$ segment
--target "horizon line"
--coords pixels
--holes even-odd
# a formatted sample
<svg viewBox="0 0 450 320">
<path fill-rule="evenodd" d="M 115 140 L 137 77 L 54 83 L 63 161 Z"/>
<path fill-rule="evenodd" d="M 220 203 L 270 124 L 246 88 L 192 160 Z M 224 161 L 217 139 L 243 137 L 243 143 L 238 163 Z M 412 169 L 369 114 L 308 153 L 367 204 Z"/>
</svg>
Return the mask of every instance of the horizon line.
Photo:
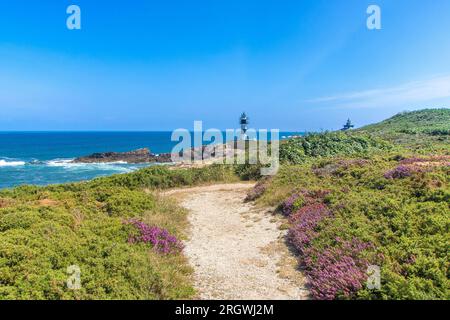
<svg viewBox="0 0 450 320">
<path fill-rule="evenodd" d="M 138 133 L 167 132 L 169 133 L 174 131 L 178 129 L 173 129 L 175 130 L 0 130 L 0 134 L 3 133 Z M 334 129 L 321 129 L 312 131 L 304 130 L 298 131 L 300 130 L 292 130 L 270 129 L 265 129 L 269 132 L 272 130 L 279 130 L 279 132 L 288 133 L 302 133 L 309 132 L 330 131 L 334 131 Z M 224 132 L 231 129 L 218 129 L 219 131 Z M 193 130 L 189 130 L 189 132 L 196 132 Z M 232 130 L 239 130 L 239 128 L 235 128 L 237 129 Z M 259 128 L 254 130 L 260 130 Z M 205 130 L 201 132 L 207 132 Z M 177 128 L 182 129 L 184 128 Z"/>
</svg>

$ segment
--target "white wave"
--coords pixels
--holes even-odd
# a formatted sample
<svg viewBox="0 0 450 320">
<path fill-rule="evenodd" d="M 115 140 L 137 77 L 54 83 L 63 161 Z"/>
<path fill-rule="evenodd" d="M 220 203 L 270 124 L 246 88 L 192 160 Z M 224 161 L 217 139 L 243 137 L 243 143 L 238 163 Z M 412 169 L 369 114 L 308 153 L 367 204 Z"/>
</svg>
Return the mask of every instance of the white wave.
<svg viewBox="0 0 450 320">
<path fill-rule="evenodd" d="M 116 171 L 125 173 L 130 172 L 135 170 L 135 168 L 121 166 L 123 165 L 127 165 L 127 163 L 122 161 L 102 163 L 74 163 L 72 159 L 56 159 L 50 160 L 45 162 L 47 166 L 54 167 L 59 167 L 70 170 L 89 170 L 112 171 Z"/>
<path fill-rule="evenodd" d="M 53 167 L 64 167 L 72 165 L 72 163 L 73 159 L 53 159 L 55 160 L 50 160 L 45 162 L 46 165 Z"/>
<path fill-rule="evenodd" d="M 6 167 L 21 166 L 25 165 L 25 162 L 23 161 L 10 161 L 0 160 L 0 167 Z"/>
</svg>

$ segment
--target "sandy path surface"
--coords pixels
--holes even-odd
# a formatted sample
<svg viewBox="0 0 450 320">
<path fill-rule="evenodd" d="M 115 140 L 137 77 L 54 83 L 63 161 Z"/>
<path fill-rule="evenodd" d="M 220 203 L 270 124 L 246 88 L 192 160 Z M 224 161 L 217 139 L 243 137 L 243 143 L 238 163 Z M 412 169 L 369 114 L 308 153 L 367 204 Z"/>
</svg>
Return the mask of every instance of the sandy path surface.
<svg viewBox="0 0 450 320">
<path fill-rule="evenodd" d="M 175 190 L 169 191 L 164 195 L 173 196 L 186 208 L 190 211 L 189 220 L 191 225 L 190 238 L 185 244 L 185 253 L 194 269 L 194 279 L 199 299 L 305 299 L 307 295 L 302 274 L 296 269 L 296 259 L 292 256 L 284 243 L 285 232 L 279 229 L 281 219 L 266 209 L 257 208 L 250 203 L 244 203 L 246 192 L 254 185 L 242 183 L 236 184 L 226 184 Z"/>
</svg>

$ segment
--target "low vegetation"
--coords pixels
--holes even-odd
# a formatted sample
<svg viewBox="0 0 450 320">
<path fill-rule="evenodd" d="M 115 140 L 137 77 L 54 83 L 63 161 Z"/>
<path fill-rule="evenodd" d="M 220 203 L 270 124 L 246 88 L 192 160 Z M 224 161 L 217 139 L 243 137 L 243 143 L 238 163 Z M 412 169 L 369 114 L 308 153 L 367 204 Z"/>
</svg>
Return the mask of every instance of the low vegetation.
<svg viewBox="0 0 450 320">
<path fill-rule="evenodd" d="M 450 156 L 443 162 L 428 158 L 421 171 L 411 171 L 406 175 L 385 175 L 402 164 L 395 156 L 388 159 L 378 157 L 356 161 L 352 159 L 336 159 L 298 166 L 283 166 L 278 175 L 265 186 L 265 191 L 258 200 L 262 204 L 280 206 L 280 211 L 289 218 L 289 241 L 299 253 L 299 261 L 309 278 L 313 297 L 320 299 L 354 298 L 387 299 L 449 299 L 448 264 L 449 225 L 450 181 Z M 381 290 L 368 290 L 365 285 L 367 279 L 366 270 L 369 265 L 381 266 Z"/>
<path fill-rule="evenodd" d="M 260 182 L 249 195 L 250 200 L 256 199 L 262 205 L 278 206 L 280 213 L 288 218 L 288 241 L 298 253 L 300 264 L 308 278 L 312 297 L 316 299 L 449 299 L 450 295 L 448 262 L 449 264 L 450 224 L 450 148 L 445 136 L 450 125 L 449 110 L 427 110 L 418 112 L 400 114 L 385 122 L 347 133 L 324 133 L 289 141 L 282 147 L 282 158 L 284 162 L 278 174 L 271 179 Z M 378 289 L 367 288 L 368 272 L 372 266 L 379 266 L 381 285 Z"/>
<path fill-rule="evenodd" d="M 344 132 L 328 132 L 319 134 L 309 134 L 304 137 L 297 138 L 288 140 L 282 143 L 280 147 L 280 161 L 291 164 L 300 164 L 313 159 L 339 156 L 362 156 L 385 150 L 392 149 L 392 145 L 378 138 L 372 137 L 368 135 L 356 134 Z"/>
<path fill-rule="evenodd" d="M 378 123 L 366 126 L 356 131 L 379 134 L 388 136 L 396 133 L 400 133 L 413 135 L 420 134 L 425 134 L 435 136 L 446 136 L 450 135 L 450 109 L 446 108 L 440 109 L 424 109 L 416 111 L 400 113 L 388 119 Z"/>
<path fill-rule="evenodd" d="M 408 149 L 417 153 L 425 154 L 430 153 L 441 153 L 449 150 L 450 140 L 450 109 L 446 108 L 440 109 L 427 109 L 410 112 L 404 112 L 396 115 L 382 122 L 366 126 L 356 130 L 354 132 L 372 135 L 402 146 L 408 147 Z"/>
<path fill-rule="evenodd" d="M 152 190 L 222 181 L 233 181 L 237 179 L 232 168 L 223 166 L 207 168 L 170 170 L 166 167 L 152 167 L 129 174 L 96 179 L 90 182 L 41 187 L 25 186 L 0 192 L 0 299 L 179 299 L 192 297 L 194 293 L 190 279 L 191 270 L 182 254 L 179 239 L 185 238 L 186 212 L 172 203 L 158 197 Z M 70 290 L 66 283 L 70 275 L 66 269 L 73 265 L 79 266 L 81 273 L 81 290 Z"/>
<path fill-rule="evenodd" d="M 191 270 L 183 256 L 181 240 L 186 237 L 186 212 L 173 203 L 159 197 L 156 190 L 220 182 L 230 182 L 242 179 L 259 180 L 246 200 L 277 207 L 286 218 L 287 240 L 297 253 L 299 263 L 308 278 L 312 297 L 316 299 L 450 299 L 449 281 L 450 147 L 449 137 L 450 113 L 448 108 L 404 113 L 377 124 L 346 132 L 327 132 L 289 140 L 281 144 L 280 153 L 282 164 L 277 176 L 261 177 L 258 165 L 216 165 L 194 169 L 174 169 L 164 166 L 149 167 L 133 173 L 95 179 L 88 182 L 41 187 L 25 186 L 0 192 L 0 299 L 185 299 L 195 296 L 190 280 Z M 81 272 L 81 290 L 71 290 L 65 285 L 69 277 L 67 267 L 77 265 Z M 375 289 L 366 287 L 369 266 L 380 266 L 381 286 Z"/>
</svg>

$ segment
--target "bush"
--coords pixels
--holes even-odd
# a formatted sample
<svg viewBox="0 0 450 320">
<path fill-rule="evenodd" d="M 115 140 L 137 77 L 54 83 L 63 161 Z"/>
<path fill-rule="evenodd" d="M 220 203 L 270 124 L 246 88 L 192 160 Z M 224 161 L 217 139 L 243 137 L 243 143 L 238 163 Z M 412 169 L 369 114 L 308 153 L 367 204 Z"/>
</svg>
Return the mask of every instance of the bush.
<svg viewBox="0 0 450 320">
<path fill-rule="evenodd" d="M 145 188 L 152 189 L 163 189 L 200 184 L 204 183 L 220 181 L 237 181 L 238 179 L 234 172 L 234 168 L 230 165 L 215 165 L 217 164 L 199 168 L 192 168 L 188 169 L 176 168 L 172 168 L 168 166 L 154 166 L 142 169 L 131 173 L 114 175 L 109 177 L 105 177 L 94 179 L 88 185 L 93 188 L 116 187 L 121 187 L 131 189 L 141 189 Z"/>
<path fill-rule="evenodd" d="M 321 221 L 327 217 L 331 216 L 331 212 L 326 205 L 317 203 L 318 204 L 313 204 L 304 206 L 290 216 L 290 221 L 292 225 L 289 231 L 288 237 L 290 241 L 300 253 L 304 254 L 306 249 L 309 244 L 317 235 L 316 228 Z"/>
<path fill-rule="evenodd" d="M 299 193 L 294 193 L 281 204 L 281 212 L 282 212 L 284 216 L 288 217 L 289 216 L 303 205 L 303 199 Z"/>
<path fill-rule="evenodd" d="M 330 300 L 339 298 L 343 298 L 347 299 L 356 297 L 357 292 L 363 288 L 367 279 L 366 271 L 369 265 L 368 261 L 361 257 L 361 253 L 372 246 L 367 243 L 363 243 L 357 239 L 352 239 L 352 241 L 341 241 L 337 238 L 337 246 L 327 248 L 324 250 L 318 250 L 314 247 L 305 251 L 305 265 L 307 266 L 306 273 L 310 281 L 311 291 L 313 298 L 321 300 Z"/>
<path fill-rule="evenodd" d="M 298 252 L 301 266 L 309 280 L 312 296 L 317 299 L 448 299 L 450 295 L 448 275 L 448 242 L 450 189 L 449 185 L 450 169 L 447 156 L 412 157 L 408 154 L 395 153 L 395 157 L 389 154 L 378 154 L 373 156 L 370 162 L 339 158 L 293 166 L 282 166 L 279 172 L 266 186 L 265 191 L 258 199 L 259 204 L 279 205 L 285 215 L 289 216 L 289 226 L 288 239 Z M 381 290 L 370 290 L 365 286 L 367 265 L 378 265 L 381 269 Z M 399 166 L 409 167 L 406 176 L 398 170 Z"/>
<path fill-rule="evenodd" d="M 237 179 L 231 166 L 212 166 L 199 169 L 173 169 L 163 166 L 155 166 L 127 174 L 95 179 L 89 182 L 55 185 L 44 187 L 26 186 L 0 191 L 0 300 L 7 299 L 187 299 L 193 297 L 194 291 L 191 282 L 191 271 L 180 251 L 182 246 L 179 240 L 184 236 L 184 229 L 187 224 L 185 211 L 173 204 L 155 196 L 151 190 L 218 181 L 233 181 Z M 81 269 L 81 290 L 69 290 L 66 283 L 69 276 L 66 268 L 75 264 Z M 131 218 L 136 221 L 132 226 L 122 222 Z"/>
<path fill-rule="evenodd" d="M 400 179 L 405 178 L 411 176 L 411 175 L 413 171 L 411 167 L 401 165 L 389 171 L 387 171 L 384 175 L 384 177 L 388 179 Z"/>
<path fill-rule="evenodd" d="M 392 147 L 386 142 L 369 136 L 358 134 L 338 132 L 327 132 L 329 133 L 310 134 L 304 137 L 286 140 L 281 143 L 280 148 L 280 161 L 292 164 L 300 164 L 310 159 L 315 158 L 331 157 L 339 155 L 343 156 L 347 156 L 351 155 L 356 156 L 366 155 L 371 152 L 390 149 Z"/>
<path fill-rule="evenodd" d="M 264 194 L 264 193 L 266 190 L 267 186 L 270 182 L 271 178 L 266 178 L 257 182 L 257 183 L 248 193 L 245 199 L 243 200 L 246 202 L 254 201 Z"/>
<path fill-rule="evenodd" d="M 247 164 L 243 164 L 235 165 L 234 170 L 235 173 L 240 179 L 249 181 L 250 180 L 258 180 L 262 177 L 261 172 L 261 168 L 263 167 L 259 164 L 251 164 L 245 163 Z"/>
<path fill-rule="evenodd" d="M 156 226 L 150 226 L 136 219 L 126 220 L 124 224 L 130 224 L 136 229 L 137 233 L 133 232 L 130 235 L 128 239 L 129 243 L 138 243 L 142 242 L 151 245 L 155 251 L 160 253 L 165 254 L 177 253 L 181 251 L 183 247 L 182 243 L 173 235 L 172 235 L 165 229 L 160 228 Z"/>
</svg>

